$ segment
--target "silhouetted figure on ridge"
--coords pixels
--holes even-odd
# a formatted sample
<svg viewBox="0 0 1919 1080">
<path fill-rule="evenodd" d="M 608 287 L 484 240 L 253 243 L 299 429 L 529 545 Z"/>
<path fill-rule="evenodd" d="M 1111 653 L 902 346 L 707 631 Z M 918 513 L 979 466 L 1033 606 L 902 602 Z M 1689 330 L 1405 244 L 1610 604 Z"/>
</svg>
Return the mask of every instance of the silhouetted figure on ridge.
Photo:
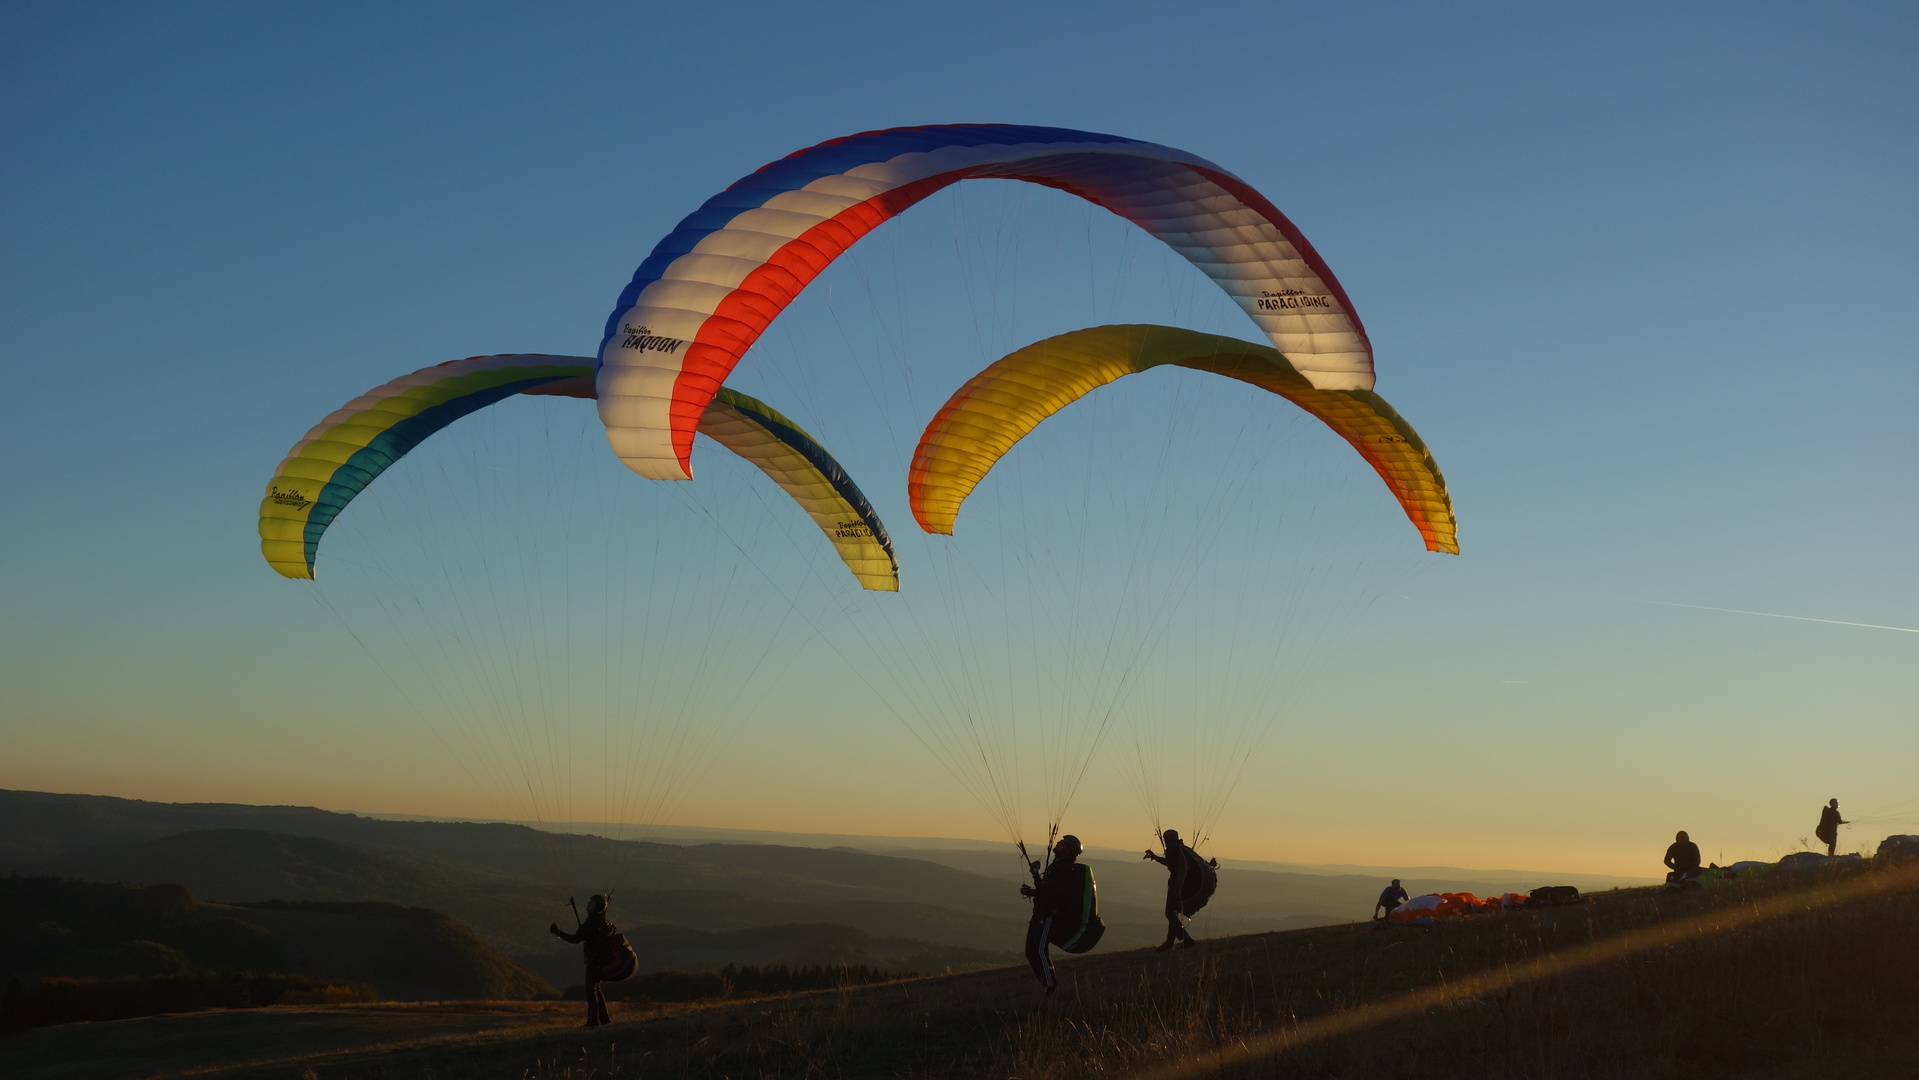
<svg viewBox="0 0 1919 1080">
<path fill-rule="evenodd" d="M 1669 884 L 1692 880 L 1701 874 L 1701 855 L 1697 845 L 1691 841 L 1684 830 L 1676 834 L 1675 842 L 1669 846 L 1664 858 L 1664 864 L 1670 869 L 1665 879 Z"/>
<path fill-rule="evenodd" d="M 1838 826 L 1849 823 L 1841 817 L 1837 799 L 1833 798 L 1822 810 L 1820 820 L 1815 832 L 1816 837 L 1827 844 L 1828 849 L 1827 853 L 1828 857 L 1835 856 Z"/>
<path fill-rule="evenodd" d="M 1037 861 L 1030 864 L 1036 883 L 1021 886 L 1021 894 L 1033 900 L 1033 910 L 1025 940 L 1025 954 L 1034 973 L 1048 994 L 1053 993 L 1058 982 L 1048 947 L 1057 944 L 1070 954 L 1090 950 L 1103 934 L 1104 927 L 1098 915 L 1096 887 L 1091 868 L 1076 862 L 1084 848 L 1078 838 L 1070 834 L 1060 837 L 1051 848 L 1052 863 L 1042 872 Z"/>
<path fill-rule="evenodd" d="M 601 984 L 605 981 L 620 981 L 631 977 L 637 969 L 637 957 L 626 940 L 606 918 L 607 899 L 597 894 L 589 898 L 586 918 L 574 933 L 563 932 L 556 923 L 550 924 L 549 931 L 567 942 L 584 945 L 585 973 L 584 981 L 587 1001 L 587 1028 L 611 1022 Z"/>
<path fill-rule="evenodd" d="M 1163 856 L 1146 849 L 1143 857 L 1164 864 L 1169 870 L 1165 910 L 1168 926 L 1168 936 L 1158 951 L 1167 951 L 1177 947 L 1189 947 L 1196 943 L 1185 928 L 1184 918 L 1192 916 L 1205 906 L 1217 885 L 1217 860 L 1204 860 L 1181 840 L 1176 830 L 1167 829 L 1161 836 L 1166 850 Z"/>
<path fill-rule="evenodd" d="M 1390 884 L 1380 895 L 1375 907 L 1374 918 L 1376 922 L 1375 930 L 1384 930 L 1389 923 L 1393 912 L 1410 898 L 1398 879 L 1393 879 Z"/>
</svg>

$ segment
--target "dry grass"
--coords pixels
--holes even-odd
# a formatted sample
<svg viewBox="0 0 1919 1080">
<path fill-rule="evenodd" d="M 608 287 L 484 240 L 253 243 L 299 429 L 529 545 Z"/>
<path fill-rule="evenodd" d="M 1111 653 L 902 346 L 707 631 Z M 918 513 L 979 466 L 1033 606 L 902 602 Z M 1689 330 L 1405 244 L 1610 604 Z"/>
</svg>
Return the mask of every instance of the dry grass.
<svg viewBox="0 0 1919 1080">
<path fill-rule="evenodd" d="M 1083 1045 L 1099 1047 L 1079 1062 L 1039 1042 L 1011 1070 L 1024 1077 L 1100 1075 L 1193 1076 L 1677 1077 L 1854 1074 L 1876 1060 L 1919 1073 L 1919 986 L 1919 867 L 1877 871 L 1863 867 L 1802 878 L 1779 877 L 1706 891 L 1629 890 L 1575 908 L 1495 917 L 1432 928 L 1436 933 L 1366 955 L 1366 944 L 1327 938 L 1238 963 L 1226 954 L 1178 984 L 1106 999 L 1072 1024 Z"/>
<path fill-rule="evenodd" d="M 1781 875 L 1702 891 L 1627 890 L 1569 908 L 1491 916 L 1425 928 L 1337 927 L 1217 940 L 1185 954 L 1121 953 L 1072 961 L 1056 999 L 1043 1002 L 1023 968 L 706 1006 L 665 1007 L 592 1033 L 571 1029 L 574 1013 L 532 1010 L 511 1024 L 431 1033 L 430 1045 L 389 1040 L 375 1050 L 338 1045 L 224 1069 L 210 1052 L 194 1075 L 443 1080 L 517 1078 L 975 1077 L 1184 1076 L 1541 1078 L 1919 1076 L 1919 867 L 1875 868 L 1869 864 L 1796 878 Z M 183 1070 L 111 1068 L 99 1059 L 91 1075 L 189 1075 Z M 8 1046 L 0 1042 L 0 1071 L 27 1076 L 8 1068 Z"/>
</svg>

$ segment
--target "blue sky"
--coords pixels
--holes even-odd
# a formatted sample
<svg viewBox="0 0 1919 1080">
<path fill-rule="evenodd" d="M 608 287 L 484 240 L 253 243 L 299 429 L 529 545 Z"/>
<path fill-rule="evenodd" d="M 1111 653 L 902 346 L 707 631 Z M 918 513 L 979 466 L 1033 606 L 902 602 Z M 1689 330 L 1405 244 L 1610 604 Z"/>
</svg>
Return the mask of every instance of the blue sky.
<svg viewBox="0 0 1919 1080">
<path fill-rule="evenodd" d="M 1221 850 L 1274 859 L 1645 871 L 1677 827 L 1731 859 L 1788 851 L 1832 795 L 1882 834 L 1918 830 L 1919 635 L 1660 606 L 1649 600 L 1918 627 L 1919 427 L 1912 420 L 1919 237 L 1919 17 L 1904 5 L 1633 7 L 1577 12 L 1520 8 L 1108 5 L 1097 11 L 1006 6 L 677 9 L 610 7 L 13 5 L 0 14 L 0 338 L 12 392 L 0 404 L 0 499 L 0 785 L 168 798 L 303 802 L 365 811 L 485 812 L 356 646 L 259 560 L 253 522 L 264 478 L 305 426 L 363 389 L 426 363 L 491 351 L 591 352 L 617 293 L 653 242 L 708 195 L 764 162 L 828 137 L 899 124 L 982 121 L 1072 126 L 1163 142 L 1215 159 L 1265 192 L 1316 243 L 1367 321 L 1383 393 L 1417 424 L 1448 473 L 1465 551 L 1373 604 L 1219 824 Z M 826 341 L 885 337 L 904 302 L 844 300 L 865 282 L 912 282 L 914 341 L 943 379 L 1034 337 L 1099 321 L 1223 319 L 1151 253 L 1060 200 L 982 192 L 919 207 L 796 305 L 792 330 L 741 367 L 742 383 L 818 429 L 904 534 L 899 449 L 953 382 L 877 390 L 856 364 L 804 366 Z M 688 824 L 997 835 L 917 741 L 833 685 L 845 668 L 815 647 L 774 715 L 756 716 L 681 810 Z M 953 234 L 1012 207 L 1024 277 L 952 262 Z M 1152 268 L 1087 301 L 1058 280 L 1115 249 Z M 1080 807 L 1085 831 L 1141 831 L 1117 786 L 1095 782 Z M 948 357 L 937 350 L 977 311 L 983 288 L 991 327 Z M 860 425 L 884 412 L 886 440 Z"/>
</svg>

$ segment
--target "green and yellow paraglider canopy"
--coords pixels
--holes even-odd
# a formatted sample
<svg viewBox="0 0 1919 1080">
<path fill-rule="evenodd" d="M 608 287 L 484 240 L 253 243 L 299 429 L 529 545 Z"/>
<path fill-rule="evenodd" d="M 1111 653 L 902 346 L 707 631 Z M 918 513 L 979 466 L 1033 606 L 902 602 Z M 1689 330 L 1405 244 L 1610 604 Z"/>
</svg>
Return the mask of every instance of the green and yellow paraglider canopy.
<svg viewBox="0 0 1919 1080">
<path fill-rule="evenodd" d="M 261 503 L 259 525 L 263 556 L 276 571 L 289 578 L 312 579 L 321 537 L 346 506 L 384 471 L 434 433 L 462 417 L 517 394 L 594 397 L 594 358 L 539 354 L 504 354 L 466 358 L 420 369 L 367 392 L 326 417 L 295 444 L 273 474 Z M 863 589 L 897 592 L 898 572 L 890 538 L 870 504 L 830 453 L 789 418 L 752 397 L 723 388 L 709 404 L 697 429 L 759 468 L 800 505 L 823 531 Z"/>
</svg>

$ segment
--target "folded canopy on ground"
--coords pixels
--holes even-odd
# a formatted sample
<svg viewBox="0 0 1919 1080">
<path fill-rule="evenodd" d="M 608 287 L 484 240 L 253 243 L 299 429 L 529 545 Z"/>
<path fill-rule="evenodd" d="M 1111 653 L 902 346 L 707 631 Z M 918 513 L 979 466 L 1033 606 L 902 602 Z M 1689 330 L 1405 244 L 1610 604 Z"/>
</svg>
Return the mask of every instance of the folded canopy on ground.
<svg viewBox="0 0 1919 1080">
<path fill-rule="evenodd" d="M 1481 898 L 1471 893 L 1452 893 L 1430 894 L 1415 897 L 1390 913 L 1390 920 L 1397 922 L 1415 922 L 1426 919 L 1460 917 L 1477 914 L 1494 913 L 1524 907 L 1528 899 L 1524 894 L 1508 893 Z"/>
<path fill-rule="evenodd" d="M 459 418 L 518 394 L 593 398 L 595 362 L 592 358 L 538 354 L 502 354 L 467 358 L 420 369 L 368 391 L 327 416 L 294 445 L 274 473 L 260 507 L 259 527 L 263 555 L 276 571 L 289 578 L 312 579 L 321 537 L 346 506 L 382 473 L 420 443 Z M 788 418 L 752 397 L 722 388 L 706 405 L 697 429 L 750 462 L 786 491 L 819 526 L 864 589 L 896 592 L 899 572 L 889 536 L 865 497 L 829 453 Z"/>
<path fill-rule="evenodd" d="M 1045 339 L 1009 354 L 979 373 L 953 394 L 929 424 L 916 448 L 909 473 L 909 498 L 914 516 L 926 532 L 952 534 L 961 504 L 1004 453 L 1046 419 L 1093 390 L 1125 376 L 1167 364 L 1217 374 L 1254 385 L 1285 398 L 1319 419 L 1353 446 L 1381 476 L 1430 550 L 1458 554 L 1456 523 L 1443 476 L 1419 435 L 1383 398 L 1367 389 L 1317 389 L 1273 347 L 1168 326 L 1128 324 L 1096 327 Z"/>
<path fill-rule="evenodd" d="M 709 400 L 756 339 L 815 276 L 865 234 L 943 187 L 967 179 L 1011 179 L 1066 191 L 1130 220 L 1186 257 L 1236 301 L 1313 388 L 1369 390 L 1374 384 L 1372 351 L 1363 326 L 1337 279 L 1295 226 L 1249 184 L 1209 161 L 1167 146 L 1086 131 L 1015 125 L 940 125 L 882 130 L 833 139 L 770 163 L 710 199 L 656 245 L 620 296 L 605 326 L 598 377 L 599 408 L 613 449 L 632 470 L 654 479 L 688 479 L 694 432 Z"/>
</svg>

